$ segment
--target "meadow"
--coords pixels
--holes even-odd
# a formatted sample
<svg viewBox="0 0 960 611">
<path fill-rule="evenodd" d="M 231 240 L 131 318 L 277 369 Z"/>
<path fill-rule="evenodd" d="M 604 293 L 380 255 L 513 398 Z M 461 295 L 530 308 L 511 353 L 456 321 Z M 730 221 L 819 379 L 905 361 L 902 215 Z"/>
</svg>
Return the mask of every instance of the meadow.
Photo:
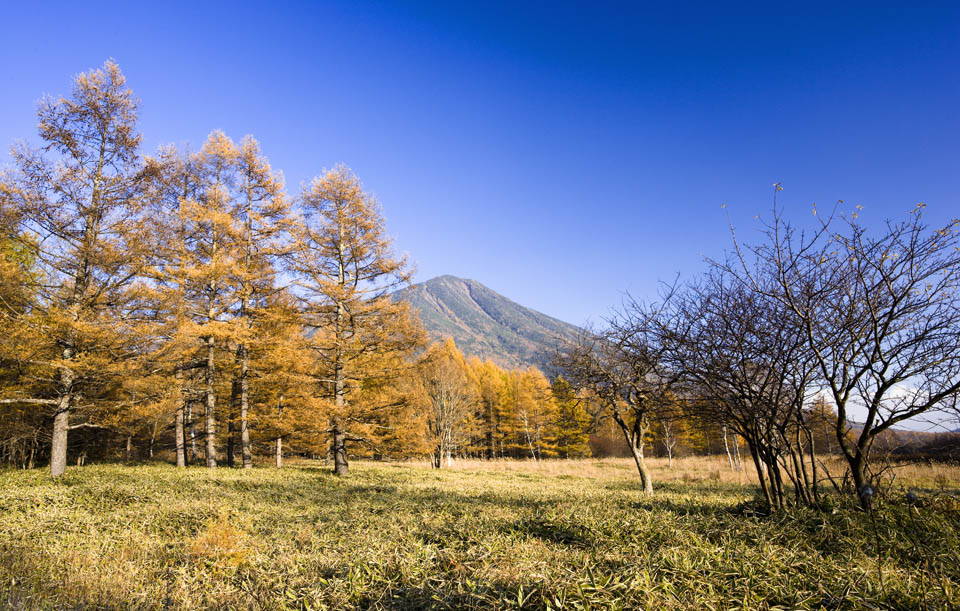
<svg viewBox="0 0 960 611">
<path fill-rule="evenodd" d="M 335 477 L 321 462 L 295 462 L 281 469 L 180 469 L 162 463 L 76 466 L 55 482 L 45 470 L 0 471 L 0 607 L 22 609 L 89 609 L 234 608 L 238 609 L 579 608 L 619 609 L 944 608 L 960 606 L 960 467 L 905 465 L 870 514 L 856 509 L 845 497 L 828 496 L 825 510 L 796 509 L 770 516 L 759 510 L 750 473 L 732 473 L 723 458 L 690 458 L 674 461 L 652 460 L 656 494 L 644 497 L 631 462 L 617 459 L 566 461 L 461 461 L 451 469 L 433 470 L 425 463 L 355 463 L 347 477 Z M 912 503 L 905 498 L 907 489 L 918 495 Z"/>
</svg>

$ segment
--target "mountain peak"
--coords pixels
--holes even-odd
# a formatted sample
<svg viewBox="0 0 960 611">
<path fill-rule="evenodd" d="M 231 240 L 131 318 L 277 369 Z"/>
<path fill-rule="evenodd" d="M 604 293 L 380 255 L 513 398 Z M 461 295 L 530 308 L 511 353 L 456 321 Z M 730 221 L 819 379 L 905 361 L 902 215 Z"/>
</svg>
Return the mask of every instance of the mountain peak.
<svg viewBox="0 0 960 611">
<path fill-rule="evenodd" d="M 431 338 L 438 340 L 451 336 L 465 354 L 491 360 L 504 367 L 523 367 L 534 365 L 544 370 L 549 369 L 552 352 L 558 341 L 575 337 L 579 331 L 577 327 L 516 303 L 475 280 L 449 275 L 442 275 L 396 292 L 395 298 L 408 301 L 418 313 Z"/>
</svg>

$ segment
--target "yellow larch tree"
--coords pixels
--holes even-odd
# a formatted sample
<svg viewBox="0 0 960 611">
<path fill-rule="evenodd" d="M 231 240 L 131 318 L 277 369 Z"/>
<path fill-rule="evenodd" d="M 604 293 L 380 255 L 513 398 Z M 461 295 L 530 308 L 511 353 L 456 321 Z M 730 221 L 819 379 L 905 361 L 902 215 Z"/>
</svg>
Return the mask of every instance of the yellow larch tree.
<svg viewBox="0 0 960 611">
<path fill-rule="evenodd" d="M 16 322 L 32 332 L 31 374 L 20 380 L 19 388 L 35 394 L 4 397 L 3 402 L 51 407 L 54 412 L 49 472 L 56 478 L 65 473 L 68 430 L 98 425 L 88 418 L 123 401 L 118 389 L 124 362 L 139 356 L 142 335 L 136 327 L 141 315 L 144 285 L 138 282 L 149 262 L 152 240 L 143 217 L 143 195 L 153 167 L 138 154 L 141 138 L 136 129 L 138 103 L 118 66 L 110 60 L 101 68 L 76 76 L 71 97 L 45 98 L 39 106 L 39 131 L 45 145 L 38 150 L 20 144 L 12 150 L 14 169 L 0 178 L 0 208 L 18 211 L 18 226 L 11 236 L 26 250 L 37 268 L 37 274 L 26 278 L 25 294 L 36 295 L 36 306 Z M 82 422 L 71 424 L 71 415 L 86 411 Z"/>
<path fill-rule="evenodd" d="M 411 316 L 408 304 L 392 300 L 390 292 L 409 283 L 411 271 L 405 259 L 394 256 L 377 202 L 364 191 L 357 177 L 345 166 L 338 166 L 304 187 L 299 203 L 304 218 L 294 232 L 294 241 L 289 267 L 297 279 L 296 289 L 315 358 L 314 376 L 318 397 L 329 400 L 328 422 L 335 473 L 342 476 L 348 472 L 347 443 L 352 441 L 371 442 L 367 437 L 383 411 L 399 405 L 400 401 L 381 396 L 385 383 L 399 376 L 414 348 L 423 344 L 425 336 L 417 320 Z"/>
</svg>

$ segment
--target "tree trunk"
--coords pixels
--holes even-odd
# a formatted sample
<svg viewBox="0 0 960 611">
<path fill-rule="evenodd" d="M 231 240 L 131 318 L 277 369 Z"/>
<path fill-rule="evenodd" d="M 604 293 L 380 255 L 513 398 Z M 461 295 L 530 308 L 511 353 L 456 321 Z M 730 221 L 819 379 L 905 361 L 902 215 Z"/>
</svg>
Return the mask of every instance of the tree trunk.
<svg viewBox="0 0 960 611">
<path fill-rule="evenodd" d="M 69 410 L 71 394 L 61 395 L 54 418 L 52 436 L 50 471 L 52 477 L 57 478 L 63 475 L 66 465 L 69 418 Z"/>
<path fill-rule="evenodd" d="M 151 437 L 149 447 L 149 458 L 154 458 L 154 450 L 159 420 L 154 420 L 154 421 L 151 433 Z"/>
<path fill-rule="evenodd" d="M 186 465 L 184 417 L 184 404 L 181 402 L 176 411 L 175 418 L 175 436 L 176 458 L 176 466 L 183 469 Z"/>
<path fill-rule="evenodd" d="M 126 438 L 125 453 L 125 462 L 129 462 L 131 458 L 132 448 L 132 435 L 128 434 Z"/>
<path fill-rule="evenodd" d="M 233 415 L 232 413 L 228 415 L 226 446 L 226 454 L 225 458 L 227 466 L 231 468 L 235 466 L 235 452 L 234 443 L 235 445 L 234 434 Z"/>
<path fill-rule="evenodd" d="M 217 468 L 217 463 L 215 440 L 215 405 L 216 401 L 214 384 L 215 370 L 215 340 L 211 335 L 207 340 L 207 359 L 205 375 L 205 413 L 206 467 L 211 468 Z"/>
<path fill-rule="evenodd" d="M 858 448 L 853 457 L 848 460 L 854 484 L 854 491 L 860 503 L 861 507 L 865 510 L 869 510 L 872 505 L 872 495 L 865 494 L 866 489 L 870 487 L 865 472 L 865 460 L 862 453 Z"/>
<path fill-rule="evenodd" d="M 72 400 L 74 375 L 73 371 L 66 367 L 61 367 L 59 371 L 60 383 L 60 395 L 54 418 L 52 435 L 51 450 L 50 472 L 52 477 L 58 478 L 65 472 L 67 456 L 67 450 L 69 423 L 69 416 Z M 62 351 L 64 359 L 72 358 L 73 354 L 72 348 L 67 348 Z"/>
<path fill-rule="evenodd" d="M 198 452 L 196 436 L 196 428 L 193 413 L 193 401 L 187 401 L 187 418 L 189 426 L 188 427 L 190 439 L 190 462 L 195 463 L 199 454 Z"/>
<path fill-rule="evenodd" d="M 239 388 L 241 449 L 242 453 L 243 469 L 252 469 L 252 454 L 248 423 L 249 399 L 248 377 L 249 359 L 248 351 L 245 345 L 242 344 L 238 349 L 240 360 L 240 369 Z"/>
<path fill-rule="evenodd" d="M 640 475 L 644 494 L 653 494 L 652 478 L 649 471 L 645 463 L 644 456 L 644 445 L 642 439 L 641 439 L 636 447 L 633 448 L 634 457 L 637 464 Z"/>
<path fill-rule="evenodd" d="M 334 456 L 334 474 L 340 476 L 348 475 L 348 465 L 346 451 L 346 436 L 339 423 L 333 424 L 333 446 L 332 448 Z"/>
<path fill-rule="evenodd" d="M 725 425 L 722 429 L 723 438 L 724 446 L 728 459 L 729 465 L 732 471 L 735 471 L 733 459 L 728 442 L 727 431 Z"/>
<path fill-rule="evenodd" d="M 764 470 L 763 463 L 760 458 L 754 445 L 750 443 L 748 438 L 748 442 L 751 455 L 755 465 L 761 490 L 764 495 L 767 505 L 771 510 L 775 509 L 770 489 L 768 487 Z"/>
<path fill-rule="evenodd" d="M 282 446 L 283 440 L 282 435 L 278 435 L 276 442 L 276 467 L 281 469 L 283 460 L 283 453 Z M 281 394 L 278 401 L 278 427 L 282 427 L 283 404 L 284 398 L 283 394 Z"/>
<path fill-rule="evenodd" d="M 629 428 L 619 415 L 614 415 L 614 419 L 622 431 L 628 446 L 629 446 L 640 476 L 644 494 L 653 494 L 652 482 L 649 471 L 644 461 L 642 434 L 635 440 Z"/>
<path fill-rule="evenodd" d="M 817 466 L 816 461 L 816 449 L 814 443 L 814 438 L 811 430 L 807 427 L 805 427 L 805 431 L 809 446 L 809 450 L 811 474 L 811 483 L 815 506 L 820 506 L 820 501 Z"/>
<path fill-rule="evenodd" d="M 180 395 L 178 399 L 178 403 L 175 414 L 175 433 L 176 465 L 179 469 L 186 467 L 184 419 L 185 403 L 182 385 L 182 371 L 178 368 L 175 375 L 179 388 Z"/>
</svg>

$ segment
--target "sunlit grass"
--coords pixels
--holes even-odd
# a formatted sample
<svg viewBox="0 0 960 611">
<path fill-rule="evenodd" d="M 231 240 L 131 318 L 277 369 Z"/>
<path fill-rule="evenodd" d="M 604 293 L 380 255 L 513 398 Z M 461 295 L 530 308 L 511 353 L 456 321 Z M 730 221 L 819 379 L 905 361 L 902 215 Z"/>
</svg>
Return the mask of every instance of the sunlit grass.
<svg viewBox="0 0 960 611">
<path fill-rule="evenodd" d="M 419 464 L 355 464 L 349 477 L 338 480 L 317 463 L 301 463 L 279 470 L 263 467 L 252 471 L 192 468 L 181 472 L 167 465 L 106 465 L 72 469 L 56 484 L 41 470 L 0 472 L 0 606 L 31 608 L 445 608 L 704 608 L 765 607 L 835 608 L 877 606 L 946 608 L 960 599 L 960 505 L 950 493 L 960 486 L 957 468 L 911 467 L 925 491 L 939 477 L 943 488 L 922 493 L 917 507 L 906 504 L 896 489 L 879 506 L 876 525 L 838 498 L 825 512 L 799 511 L 770 518 L 755 513 L 748 475 L 730 473 L 724 459 L 676 460 L 672 470 L 654 460 L 658 489 L 652 498 L 644 497 L 628 460 L 462 462 L 439 473 Z M 896 484 L 911 483 L 901 474 Z"/>
</svg>

